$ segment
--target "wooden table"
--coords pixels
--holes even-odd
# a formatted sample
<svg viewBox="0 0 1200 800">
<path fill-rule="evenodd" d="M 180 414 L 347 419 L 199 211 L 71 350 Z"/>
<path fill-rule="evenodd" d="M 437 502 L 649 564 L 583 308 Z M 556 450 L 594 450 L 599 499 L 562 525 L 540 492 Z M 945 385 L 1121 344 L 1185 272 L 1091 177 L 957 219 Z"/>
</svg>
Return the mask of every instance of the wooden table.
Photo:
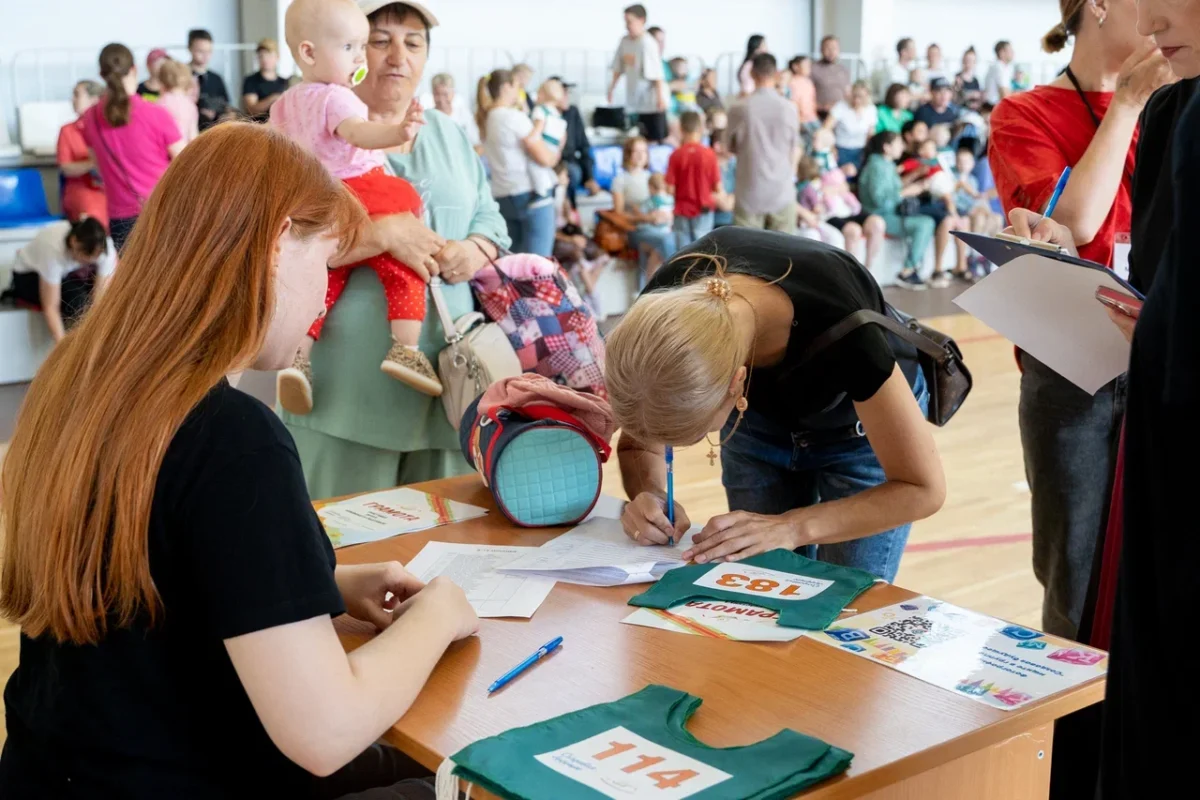
<svg viewBox="0 0 1200 800">
<path fill-rule="evenodd" d="M 847 774 L 809 789 L 804 798 L 882 798 L 1004 800 L 1048 797 L 1053 721 L 1103 699 L 1102 677 L 1016 711 L 999 711 L 885 667 L 804 638 L 791 643 L 754 644 L 725 641 L 619 624 L 633 610 L 625 602 L 646 587 L 594 588 L 559 583 L 531 620 L 483 620 L 479 636 L 451 646 L 409 712 L 387 734 L 385 739 L 432 770 L 463 747 L 485 737 L 599 703 L 614 701 L 657 682 L 704 698 L 688 728 L 704 743 L 718 748 L 754 743 L 787 726 L 855 753 Z M 337 551 L 340 564 L 398 560 L 407 563 L 429 540 L 481 544 L 540 546 L 562 530 L 528 531 L 511 526 L 495 509 L 491 496 L 476 477 L 424 483 L 414 488 L 493 510 L 486 518 Z M 485 689 L 496 678 L 559 634 L 566 638 L 562 649 L 493 697 Z M 916 594 L 896 586 L 877 584 L 853 603 L 861 613 L 908 599 Z M 342 643 L 350 650 L 367 640 L 363 634 L 344 629 Z"/>
</svg>

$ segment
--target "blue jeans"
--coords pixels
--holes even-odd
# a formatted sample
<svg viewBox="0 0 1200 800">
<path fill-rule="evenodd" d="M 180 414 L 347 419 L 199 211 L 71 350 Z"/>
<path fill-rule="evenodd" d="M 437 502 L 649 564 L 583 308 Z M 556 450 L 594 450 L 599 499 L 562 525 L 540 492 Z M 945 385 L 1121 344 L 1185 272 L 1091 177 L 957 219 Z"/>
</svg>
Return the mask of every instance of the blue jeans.
<svg viewBox="0 0 1200 800">
<path fill-rule="evenodd" d="M 693 218 L 676 215 L 674 219 L 674 229 L 677 247 L 681 249 L 686 247 L 711 232 L 714 226 L 714 216 L 712 211 L 706 211 Z"/>
<path fill-rule="evenodd" d="M 575 162 L 564 161 L 569 179 L 567 194 L 572 208 L 577 208 L 577 194 L 583 184 L 583 170 L 581 165 Z"/>
<path fill-rule="evenodd" d="M 552 256 L 555 236 L 555 212 L 552 200 L 538 198 L 530 192 L 506 197 L 497 198 L 500 212 L 506 223 L 511 240 L 513 252 L 534 254 L 548 258 Z"/>
<path fill-rule="evenodd" d="M 110 219 L 109 228 L 109 233 L 110 237 L 113 241 L 114 249 L 119 253 L 123 251 L 126 241 L 139 217 L 135 217 Z"/>
<path fill-rule="evenodd" d="M 844 148 L 840 146 L 836 148 L 838 161 L 839 165 L 852 164 L 861 169 L 862 165 L 865 148 Z"/>
<path fill-rule="evenodd" d="M 674 231 L 671 227 L 664 225 L 639 225 L 636 229 L 628 234 L 628 243 L 638 249 L 640 270 L 639 289 L 643 288 L 647 282 L 646 271 L 647 257 L 641 245 L 647 245 L 658 252 L 665 263 L 676 251 L 676 236 Z"/>
<path fill-rule="evenodd" d="M 810 432 L 790 432 L 749 409 L 735 435 L 721 448 L 722 478 L 730 509 L 775 516 L 796 509 L 847 497 L 886 482 L 886 475 L 866 437 L 853 430 L 836 437 Z M 864 570 L 890 582 L 895 578 L 911 527 L 911 522 L 885 532 L 850 541 L 800 547 L 797 552 L 807 557 Z M 928 409 L 929 395 L 923 375 L 919 372 L 913 392 L 923 412 Z M 731 417 L 722 433 L 722 438 L 729 437 L 735 417 Z M 815 437 L 821 444 L 809 443 Z"/>
</svg>

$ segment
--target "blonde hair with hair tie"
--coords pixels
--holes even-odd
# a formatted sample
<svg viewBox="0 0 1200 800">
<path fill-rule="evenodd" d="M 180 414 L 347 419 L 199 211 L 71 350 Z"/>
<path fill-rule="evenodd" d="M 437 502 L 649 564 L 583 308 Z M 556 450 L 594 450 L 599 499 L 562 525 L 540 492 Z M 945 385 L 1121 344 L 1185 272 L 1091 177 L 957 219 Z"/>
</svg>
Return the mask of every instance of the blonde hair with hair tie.
<svg viewBox="0 0 1200 800">
<path fill-rule="evenodd" d="M 610 402 L 618 427 L 640 442 L 685 446 L 697 443 L 709 433 L 713 418 L 729 399 L 732 381 L 740 367 L 753 368 L 753 352 L 736 327 L 731 301 L 740 296 L 726 278 L 728 263 L 721 255 L 696 253 L 683 256 L 692 260 L 680 286 L 655 291 L 638 299 L 606 340 L 606 378 Z M 686 283 L 692 270 L 707 263 L 714 273 L 703 280 Z M 738 410 L 745 410 L 745 401 L 739 401 Z"/>
</svg>

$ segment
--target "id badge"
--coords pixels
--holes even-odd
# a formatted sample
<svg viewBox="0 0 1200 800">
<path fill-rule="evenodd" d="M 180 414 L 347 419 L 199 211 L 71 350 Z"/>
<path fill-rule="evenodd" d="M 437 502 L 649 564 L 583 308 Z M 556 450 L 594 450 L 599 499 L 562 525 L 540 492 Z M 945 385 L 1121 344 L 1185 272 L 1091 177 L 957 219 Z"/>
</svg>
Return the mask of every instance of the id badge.
<svg viewBox="0 0 1200 800">
<path fill-rule="evenodd" d="M 1131 234 L 1126 232 L 1116 234 L 1114 242 L 1112 270 L 1118 277 L 1128 282 L 1130 274 Z"/>
</svg>

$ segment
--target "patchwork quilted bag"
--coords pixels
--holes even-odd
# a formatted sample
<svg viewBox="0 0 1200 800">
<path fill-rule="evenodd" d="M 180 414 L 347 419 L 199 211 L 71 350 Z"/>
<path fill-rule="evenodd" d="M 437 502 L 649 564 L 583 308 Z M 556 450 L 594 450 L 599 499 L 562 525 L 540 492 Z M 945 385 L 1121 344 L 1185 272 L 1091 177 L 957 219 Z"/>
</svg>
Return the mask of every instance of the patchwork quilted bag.
<svg viewBox="0 0 1200 800">
<path fill-rule="evenodd" d="M 500 280 L 486 287 L 478 280 L 472 284 L 484 312 L 497 323 L 509 339 L 525 372 L 535 372 L 568 387 L 606 398 L 607 394 L 604 379 L 605 348 L 592 309 L 584 302 L 567 274 L 553 262 L 534 256 L 519 255 L 502 258 L 494 264 Z M 546 263 L 548 274 L 514 278 L 504 268 L 510 259 L 538 259 Z"/>
<path fill-rule="evenodd" d="M 611 446 L 573 415 L 555 405 L 524 405 L 520 409 L 497 405 L 481 415 L 477 399 L 466 411 L 460 429 L 460 443 L 466 460 L 479 472 L 504 516 L 520 527 L 542 527 L 569 525 L 579 522 L 591 512 L 601 493 L 602 465 L 611 455 Z"/>
</svg>

